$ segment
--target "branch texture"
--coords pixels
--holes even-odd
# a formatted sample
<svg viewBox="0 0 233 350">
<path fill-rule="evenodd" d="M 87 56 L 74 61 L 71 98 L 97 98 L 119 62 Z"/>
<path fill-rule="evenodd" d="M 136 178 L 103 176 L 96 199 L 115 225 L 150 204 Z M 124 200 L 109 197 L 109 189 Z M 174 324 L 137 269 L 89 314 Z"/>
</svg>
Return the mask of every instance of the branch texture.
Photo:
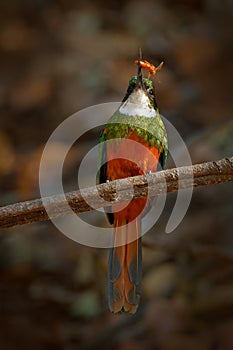
<svg viewBox="0 0 233 350">
<path fill-rule="evenodd" d="M 49 209 L 50 218 L 68 215 L 67 202 L 75 213 L 81 213 L 113 204 L 147 196 L 149 187 L 149 195 L 153 196 L 168 192 L 174 192 L 183 189 L 222 183 L 233 181 L 233 157 L 215 161 L 209 162 L 167 170 L 142 176 L 131 177 L 99 185 L 95 187 L 90 187 L 81 191 L 74 191 L 65 194 L 66 201 L 62 195 L 57 195 L 41 199 L 37 199 L 13 204 L 0 208 L 0 227 L 4 228 L 41 221 L 49 219 L 48 215 L 43 204 L 44 202 Z M 135 191 L 132 196 L 132 186 Z"/>
</svg>

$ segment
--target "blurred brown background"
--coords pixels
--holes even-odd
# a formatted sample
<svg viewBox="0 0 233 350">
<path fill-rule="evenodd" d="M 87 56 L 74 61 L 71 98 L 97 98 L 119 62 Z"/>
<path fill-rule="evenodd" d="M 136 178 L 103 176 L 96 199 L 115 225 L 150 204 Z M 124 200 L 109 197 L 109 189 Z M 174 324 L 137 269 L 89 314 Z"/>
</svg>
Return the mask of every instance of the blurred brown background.
<svg viewBox="0 0 233 350">
<path fill-rule="evenodd" d="M 125 1 L 25 0 L 1 1 L 0 16 L 0 105 L 0 205 L 38 197 L 38 171 L 41 152 L 50 134 L 69 115 L 90 105 L 121 100 L 127 87 L 129 77 L 135 73 L 134 61 L 140 45 L 143 49 L 144 58 L 155 64 L 165 60 L 164 68 L 155 79 L 158 104 L 163 115 L 173 123 L 187 143 L 194 163 L 232 155 L 233 143 L 232 100 L 233 74 L 233 2 L 229 0 Z M 108 310 L 106 299 L 107 279 L 107 251 L 82 246 L 68 239 L 47 222 L 1 230 L 0 239 L 0 349 L 8 350 L 49 349 L 99 349 L 136 350 L 143 349 L 174 350 L 178 349 L 229 350 L 233 348 L 233 266 L 232 205 L 233 185 L 228 184 L 196 189 L 188 213 L 180 226 L 169 236 L 163 232 L 176 196 L 169 194 L 165 212 L 153 230 L 144 237 L 143 291 L 140 309 L 135 316 L 114 316 Z M 66 189 L 75 189 L 76 170 L 86 146 L 97 142 L 98 133 L 94 130 L 68 157 L 64 176 Z M 51 158 L 59 156 L 59 149 L 55 148 Z"/>
</svg>

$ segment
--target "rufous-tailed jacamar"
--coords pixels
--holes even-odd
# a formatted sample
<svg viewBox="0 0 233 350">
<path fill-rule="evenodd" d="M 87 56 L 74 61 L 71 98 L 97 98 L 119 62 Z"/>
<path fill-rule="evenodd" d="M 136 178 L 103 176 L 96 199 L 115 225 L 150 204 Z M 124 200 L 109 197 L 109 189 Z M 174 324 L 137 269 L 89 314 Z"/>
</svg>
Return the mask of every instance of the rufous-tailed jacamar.
<svg viewBox="0 0 233 350">
<path fill-rule="evenodd" d="M 168 151 L 167 134 L 162 120 L 160 116 L 155 97 L 155 89 L 152 81 L 148 78 L 142 77 L 142 70 L 143 66 L 138 59 L 138 74 L 130 79 L 128 88 L 125 96 L 120 106 L 110 119 L 101 134 L 100 141 L 100 148 L 101 166 L 99 174 L 99 182 L 102 183 L 118 179 L 155 172 L 159 162 L 162 168 L 164 167 Z M 110 310 L 114 313 L 124 312 L 133 314 L 137 310 L 141 294 L 140 289 L 142 269 L 141 220 L 143 214 L 148 206 L 146 197 L 133 200 L 127 205 L 123 203 L 112 205 L 111 212 L 107 213 L 109 221 L 114 227 L 113 247 L 110 252 L 108 272 L 108 298 Z"/>
</svg>

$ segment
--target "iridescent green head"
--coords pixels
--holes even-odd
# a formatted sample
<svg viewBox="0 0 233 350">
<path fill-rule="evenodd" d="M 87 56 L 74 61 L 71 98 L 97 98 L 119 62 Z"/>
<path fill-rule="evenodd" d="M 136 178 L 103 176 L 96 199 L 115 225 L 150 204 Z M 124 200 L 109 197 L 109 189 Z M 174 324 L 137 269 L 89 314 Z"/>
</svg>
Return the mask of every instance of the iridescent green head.
<svg viewBox="0 0 233 350">
<path fill-rule="evenodd" d="M 155 89 L 153 83 L 150 79 L 142 77 L 136 76 L 134 76 L 130 78 L 128 88 L 124 98 L 122 102 L 124 102 L 128 99 L 130 95 L 137 91 L 140 88 L 149 99 L 151 106 L 155 109 L 157 109 L 157 105 L 155 97 Z"/>
</svg>

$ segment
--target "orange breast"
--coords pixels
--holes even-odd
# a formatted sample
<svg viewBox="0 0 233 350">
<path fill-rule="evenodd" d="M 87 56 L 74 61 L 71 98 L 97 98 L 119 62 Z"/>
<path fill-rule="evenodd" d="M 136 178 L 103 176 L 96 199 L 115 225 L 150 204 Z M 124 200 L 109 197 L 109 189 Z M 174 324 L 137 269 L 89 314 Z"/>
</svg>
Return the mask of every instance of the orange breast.
<svg viewBox="0 0 233 350">
<path fill-rule="evenodd" d="M 149 147 L 147 142 L 137 137 L 136 133 L 132 132 L 129 139 L 122 139 L 118 141 L 113 140 L 108 146 L 107 157 L 107 177 L 112 180 L 133 176 L 142 175 L 150 171 L 155 172 L 157 168 L 159 157 L 161 150 L 160 150 L 154 146 Z M 124 202 L 113 206 L 114 212 L 118 211 L 117 215 L 126 215 L 128 221 L 132 221 L 141 213 L 145 206 L 147 200 L 146 198 L 142 198 L 133 201 L 125 208 L 121 210 L 122 206 L 126 206 Z"/>
</svg>

